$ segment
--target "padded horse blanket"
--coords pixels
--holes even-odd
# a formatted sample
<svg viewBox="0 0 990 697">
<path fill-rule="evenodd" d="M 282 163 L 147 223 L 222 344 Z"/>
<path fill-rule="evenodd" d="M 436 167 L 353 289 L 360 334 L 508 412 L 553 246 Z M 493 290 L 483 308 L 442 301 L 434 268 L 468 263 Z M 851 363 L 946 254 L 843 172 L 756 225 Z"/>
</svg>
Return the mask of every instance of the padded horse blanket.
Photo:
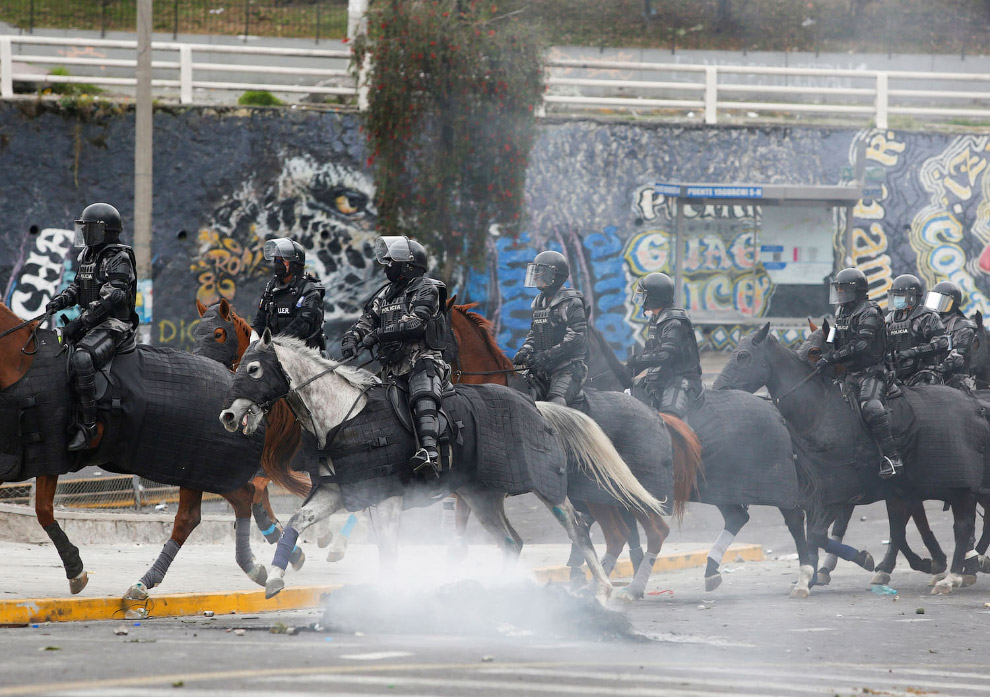
<svg viewBox="0 0 990 697">
<path fill-rule="evenodd" d="M 140 345 L 134 351 L 114 357 L 107 385 L 99 401 L 99 418 L 106 425 L 98 449 L 81 457 L 66 451 L 70 409 L 66 355 L 52 332 L 38 332 L 43 344 L 25 378 L 0 394 L 0 449 L 5 455 L 0 480 L 23 480 L 41 474 L 60 474 L 92 464 L 113 472 L 139 475 L 157 482 L 218 493 L 230 492 L 249 480 L 257 469 L 263 446 L 263 428 L 248 438 L 239 433 L 228 433 L 217 420 L 232 374 L 215 361 L 172 349 Z"/>
<path fill-rule="evenodd" d="M 467 481 L 476 481 L 485 487 L 512 495 L 535 491 L 556 504 L 564 500 L 567 484 L 564 453 L 555 433 L 544 420 L 529 397 L 515 390 L 500 385 L 456 385 L 454 395 L 444 400 L 444 407 L 450 419 L 457 427 L 457 435 L 449 440 L 453 453 L 453 468 L 445 471 L 437 488 L 455 489 Z M 340 484 L 345 507 L 352 512 L 373 505 L 388 497 L 410 494 L 408 462 L 415 450 L 414 437 L 400 422 L 382 387 L 376 387 L 368 392 L 368 403 L 360 413 L 347 421 L 333 439 L 325 453 L 334 475 L 328 480 Z"/>
<path fill-rule="evenodd" d="M 696 433 L 702 445 L 704 476 L 698 476 L 697 501 L 712 504 L 764 505 L 787 508 L 798 507 L 799 488 L 790 435 L 779 412 L 770 402 L 743 391 L 733 390 L 705 390 L 701 404 L 687 414 L 686 421 Z"/>
<path fill-rule="evenodd" d="M 588 414 L 605 432 L 632 472 L 647 491 L 660 501 L 667 501 L 667 511 L 672 510 L 673 494 L 673 459 L 670 435 L 663 421 L 657 413 L 633 397 L 617 392 L 585 389 Z M 568 463 L 568 496 L 571 500 L 610 505 L 616 504 L 616 500 L 573 462 Z"/>
</svg>

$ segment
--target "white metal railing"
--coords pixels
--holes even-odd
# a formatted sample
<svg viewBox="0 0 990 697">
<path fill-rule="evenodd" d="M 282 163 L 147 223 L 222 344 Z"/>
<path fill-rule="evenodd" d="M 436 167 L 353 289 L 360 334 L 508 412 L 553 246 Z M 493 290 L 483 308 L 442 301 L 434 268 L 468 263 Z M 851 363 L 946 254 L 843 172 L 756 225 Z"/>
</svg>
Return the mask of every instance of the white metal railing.
<svg viewBox="0 0 990 697">
<path fill-rule="evenodd" d="M 717 124 L 720 114 L 742 111 L 825 114 L 871 117 L 878 128 L 887 128 L 890 115 L 990 118 L 990 91 L 977 91 L 977 83 L 990 83 L 990 74 L 748 66 L 711 66 L 605 60 L 552 59 L 547 62 L 547 92 L 544 103 L 562 108 L 604 108 L 641 111 L 698 110 L 707 124 Z M 349 68 L 350 51 L 339 50 L 154 42 L 152 50 L 174 54 L 175 60 L 153 60 L 153 88 L 179 88 L 179 102 L 192 103 L 194 90 L 267 90 L 273 92 L 357 96 L 357 82 Z M 45 83 L 88 83 L 100 86 L 134 86 L 136 59 L 86 55 L 43 55 L 43 49 L 74 47 L 87 50 L 136 51 L 136 41 L 0 35 L 0 98 L 12 97 L 14 82 Z M 61 76 L 14 71 L 13 61 L 29 65 L 66 65 L 98 70 L 99 74 Z M 38 46 L 42 52 L 14 54 L 13 47 Z M 336 80 L 336 85 L 319 85 L 317 80 Z M 236 62 L 264 59 L 264 64 Z M 221 57 L 231 57 L 231 62 L 220 62 Z M 657 76 L 649 80 L 636 74 Z"/>
</svg>

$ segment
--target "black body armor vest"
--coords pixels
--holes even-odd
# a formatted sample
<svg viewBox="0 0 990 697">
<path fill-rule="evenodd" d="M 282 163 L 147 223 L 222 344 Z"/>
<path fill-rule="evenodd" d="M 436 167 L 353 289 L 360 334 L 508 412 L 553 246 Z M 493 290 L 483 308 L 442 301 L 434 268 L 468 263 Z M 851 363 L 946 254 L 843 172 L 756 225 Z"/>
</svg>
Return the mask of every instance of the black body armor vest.
<svg viewBox="0 0 990 697">
<path fill-rule="evenodd" d="M 542 293 L 535 298 L 532 304 L 532 316 L 531 329 L 533 333 L 534 351 L 539 352 L 547 351 L 560 344 L 567 333 L 566 319 L 560 309 L 566 301 L 583 297 L 579 291 L 569 288 L 561 288 L 547 301 Z"/>
<path fill-rule="evenodd" d="M 685 310 L 678 308 L 667 308 L 656 317 L 655 321 L 651 321 L 645 346 L 645 352 L 655 351 L 662 345 L 664 329 L 671 323 L 679 324 L 682 338 L 672 362 L 666 365 L 670 374 L 687 377 L 700 377 L 702 373 L 700 362 L 700 355 L 692 324 Z"/>
</svg>

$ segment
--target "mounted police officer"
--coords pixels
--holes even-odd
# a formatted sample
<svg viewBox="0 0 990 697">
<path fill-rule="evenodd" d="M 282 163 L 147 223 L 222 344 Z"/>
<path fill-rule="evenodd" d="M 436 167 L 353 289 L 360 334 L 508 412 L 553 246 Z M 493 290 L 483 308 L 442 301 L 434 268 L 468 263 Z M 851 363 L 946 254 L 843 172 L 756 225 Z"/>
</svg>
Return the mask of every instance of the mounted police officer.
<svg viewBox="0 0 990 697">
<path fill-rule="evenodd" d="M 323 350 L 327 347 L 324 332 L 324 310 L 323 299 L 326 291 L 318 279 L 305 271 L 305 250 L 299 243 L 288 238 L 277 238 L 266 241 L 263 250 L 264 258 L 271 262 L 273 274 L 265 288 L 252 327 L 260 336 L 267 326 L 273 334 L 286 334 L 303 340 L 309 347 Z"/>
<path fill-rule="evenodd" d="M 950 340 L 950 350 L 947 357 L 941 363 L 940 369 L 945 385 L 971 390 L 975 389 L 975 382 L 971 374 L 971 354 L 977 334 L 977 326 L 975 322 L 964 315 L 961 309 L 962 301 L 962 291 L 959 285 L 950 281 L 942 281 L 934 286 L 926 296 L 925 307 L 939 314 Z"/>
<path fill-rule="evenodd" d="M 78 256 L 76 278 L 46 305 L 46 310 L 50 313 L 78 305 L 82 313 L 63 328 L 63 341 L 73 344 L 68 362 L 78 410 L 78 420 L 68 446 L 71 451 L 91 449 L 98 436 L 95 377 L 97 370 L 105 366 L 118 351 L 135 347 L 135 334 L 139 321 L 135 310 L 136 292 L 136 262 L 132 247 L 120 243 L 123 222 L 117 209 L 107 203 L 95 203 L 86 207 L 74 224 L 76 247 L 85 247 Z"/>
<path fill-rule="evenodd" d="M 409 403 L 415 419 L 419 448 L 411 462 L 416 473 L 430 467 L 436 475 L 441 471 L 438 443 L 440 434 L 440 411 L 443 393 L 451 391 L 450 368 L 442 356 L 446 341 L 446 309 L 447 291 L 444 284 L 425 275 L 428 263 L 426 251 L 420 243 L 403 236 L 380 237 L 375 244 L 376 259 L 384 266 L 389 283 L 372 298 L 361 318 L 344 334 L 341 344 L 344 358 L 353 357 L 361 347 L 379 346 L 377 357 L 382 365 L 385 376 L 408 377 Z"/>
<path fill-rule="evenodd" d="M 569 267 L 562 253 L 547 250 L 539 253 L 527 267 L 525 286 L 538 288 L 540 293 L 531 304 L 532 315 L 531 328 L 522 346 L 513 359 L 514 364 L 527 367 L 530 373 L 530 391 L 535 399 L 548 401 L 570 406 L 580 394 L 588 372 L 585 360 L 588 343 L 587 317 L 583 293 L 575 289 L 562 287 L 569 276 Z"/>
<path fill-rule="evenodd" d="M 864 274 L 856 268 L 845 268 L 837 274 L 830 288 L 830 303 L 837 306 L 835 324 L 828 340 L 833 349 L 823 354 L 816 367 L 820 372 L 831 365 L 844 365 L 847 371 L 847 381 L 859 403 L 862 417 L 877 443 L 883 455 L 880 471 L 880 477 L 888 478 L 898 474 L 903 466 L 901 456 L 891 430 L 886 402 L 885 358 L 887 353 L 887 339 L 883 314 L 879 306 L 868 298 L 868 283 Z"/>
<path fill-rule="evenodd" d="M 948 354 L 950 341 L 938 312 L 925 306 L 921 281 L 914 275 L 904 274 L 895 278 L 888 293 L 890 308 L 886 318 L 887 336 L 890 366 L 894 379 L 907 385 L 939 381 L 936 372 L 943 359 Z"/>
<path fill-rule="evenodd" d="M 692 324 L 685 310 L 674 306 L 674 282 L 667 274 L 654 272 L 639 280 L 633 303 L 642 305 L 645 312 L 650 314 L 648 337 L 643 352 L 628 359 L 627 366 L 633 375 L 647 368 L 647 374 L 643 381 L 643 387 L 651 399 L 653 406 L 662 412 L 672 414 L 682 419 L 703 390 L 699 352 Z"/>
</svg>

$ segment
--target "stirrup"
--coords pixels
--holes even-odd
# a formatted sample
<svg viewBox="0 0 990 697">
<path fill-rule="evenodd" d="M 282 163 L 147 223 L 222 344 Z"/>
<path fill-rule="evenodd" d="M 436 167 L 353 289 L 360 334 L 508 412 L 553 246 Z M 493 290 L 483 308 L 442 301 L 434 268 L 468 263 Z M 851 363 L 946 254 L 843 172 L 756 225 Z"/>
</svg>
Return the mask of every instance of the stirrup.
<svg viewBox="0 0 990 697">
<path fill-rule="evenodd" d="M 97 423 L 89 424 L 78 423 L 70 440 L 67 450 L 72 451 L 81 451 L 91 449 L 98 435 Z"/>
<path fill-rule="evenodd" d="M 427 450 L 421 447 L 410 459 L 410 463 L 414 473 L 419 474 L 424 470 L 428 470 L 433 474 L 435 478 L 439 479 L 442 465 L 439 461 L 439 457 L 433 458 Z"/>
<path fill-rule="evenodd" d="M 899 458 L 893 459 L 887 456 L 884 456 L 881 461 L 879 473 L 880 478 L 885 480 L 890 479 L 896 476 L 901 472 L 903 465 Z"/>
</svg>

